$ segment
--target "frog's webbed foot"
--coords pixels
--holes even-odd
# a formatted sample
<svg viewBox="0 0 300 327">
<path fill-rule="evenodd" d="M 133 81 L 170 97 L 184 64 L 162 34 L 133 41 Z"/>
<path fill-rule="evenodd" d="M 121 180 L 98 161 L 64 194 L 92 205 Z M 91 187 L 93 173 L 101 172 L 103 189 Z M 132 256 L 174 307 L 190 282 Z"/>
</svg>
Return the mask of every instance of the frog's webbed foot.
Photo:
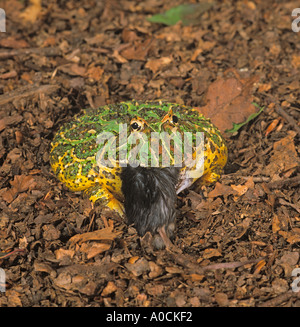
<svg viewBox="0 0 300 327">
<path fill-rule="evenodd" d="M 103 207 L 107 207 L 112 210 L 116 212 L 122 217 L 124 216 L 124 206 L 120 201 L 116 199 L 112 193 L 104 186 L 100 184 L 96 184 L 85 191 L 85 192 L 88 196 L 90 201 L 91 201 L 97 205 L 99 205 Z"/>
<path fill-rule="evenodd" d="M 214 183 L 219 180 L 221 176 L 219 172 L 211 172 L 203 176 L 202 181 L 202 185 L 209 185 Z"/>
<path fill-rule="evenodd" d="M 119 215 L 123 217 L 125 214 L 124 206 L 120 201 L 113 197 L 107 204 L 106 206 L 112 210 L 117 212 Z"/>
</svg>

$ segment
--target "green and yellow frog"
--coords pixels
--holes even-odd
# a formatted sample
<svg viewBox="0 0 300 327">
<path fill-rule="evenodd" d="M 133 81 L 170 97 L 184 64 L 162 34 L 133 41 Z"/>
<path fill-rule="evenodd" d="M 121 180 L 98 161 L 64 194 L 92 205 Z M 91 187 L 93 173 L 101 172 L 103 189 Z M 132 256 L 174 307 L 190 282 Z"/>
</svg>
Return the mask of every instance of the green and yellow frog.
<svg viewBox="0 0 300 327">
<path fill-rule="evenodd" d="M 139 235 L 143 236 L 148 231 L 153 235 L 159 234 L 166 246 L 166 237 L 172 237 L 176 215 L 176 194 L 191 186 L 197 179 L 201 185 L 211 184 L 219 179 L 227 160 L 227 148 L 224 140 L 219 130 L 195 108 L 177 104 L 160 101 L 153 101 L 145 102 L 131 101 L 117 104 L 110 104 L 94 109 L 86 109 L 72 121 L 65 124 L 58 130 L 51 144 L 50 161 L 51 166 L 58 179 L 73 191 L 84 191 L 92 202 L 110 208 L 122 216 L 126 214 L 129 223 L 134 223 Z M 196 134 L 200 136 L 200 143 L 196 143 Z M 185 155 L 185 143 L 190 152 Z"/>
</svg>

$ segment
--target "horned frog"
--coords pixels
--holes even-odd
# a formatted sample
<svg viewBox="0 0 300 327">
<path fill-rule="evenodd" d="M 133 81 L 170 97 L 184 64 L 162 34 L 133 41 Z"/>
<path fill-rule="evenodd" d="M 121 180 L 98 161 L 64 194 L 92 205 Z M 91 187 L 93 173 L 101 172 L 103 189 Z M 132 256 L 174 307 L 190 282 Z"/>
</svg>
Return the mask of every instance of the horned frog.
<svg viewBox="0 0 300 327">
<path fill-rule="evenodd" d="M 110 208 L 122 216 L 126 214 L 129 223 L 133 223 L 141 237 L 148 231 L 153 235 L 160 234 L 164 244 L 159 247 L 166 245 L 166 237 L 172 237 L 176 215 L 176 202 L 177 194 L 190 186 L 197 180 L 200 184 L 205 185 L 213 183 L 219 179 L 227 160 L 227 148 L 224 140 L 219 130 L 195 108 L 177 104 L 159 101 L 142 102 L 132 101 L 116 104 L 110 104 L 94 109 L 86 109 L 72 121 L 65 124 L 58 130 L 51 144 L 50 159 L 51 167 L 58 179 L 73 191 L 84 191 L 93 203 Z M 202 149 L 202 163 L 200 170 L 195 169 L 197 162 L 189 166 L 184 163 L 183 159 L 176 163 L 176 140 L 171 146 L 157 139 L 162 134 L 182 136 L 186 133 L 194 133 L 201 132 L 203 136 Z M 150 150 L 148 157 L 137 165 L 131 165 L 126 154 L 142 145 L 146 146 L 149 139 L 157 141 L 156 153 Z M 128 144 L 128 136 L 142 135 L 139 142 Z M 113 147 L 117 154 L 109 160 L 108 153 Z M 192 159 L 195 159 L 197 151 L 193 142 L 192 149 Z M 163 165 L 161 157 L 169 158 L 169 165 Z M 107 136 L 103 143 L 98 135 Z M 120 139 L 120 126 L 124 128 Z M 124 157 L 120 161 L 121 151 Z"/>
</svg>

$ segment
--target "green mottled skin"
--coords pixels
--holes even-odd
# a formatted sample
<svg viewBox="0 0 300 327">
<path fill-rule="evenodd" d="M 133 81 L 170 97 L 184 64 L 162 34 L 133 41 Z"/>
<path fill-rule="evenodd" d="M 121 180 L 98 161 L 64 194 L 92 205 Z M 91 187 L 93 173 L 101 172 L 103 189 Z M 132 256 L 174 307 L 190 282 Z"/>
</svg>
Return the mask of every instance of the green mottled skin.
<svg viewBox="0 0 300 327">
<path fill-rule="evenodd" d="M 97 136 L 103 132 L 110 132 L 117 137 L 119 133 L 119 124 L 127 124 L 128 128 L 127 135 L 133 132 L 131 126 L 134 121 L 139 124 L 140 132 L 148 136 L 153 132 L 171 131 L 186 132 L 204 132 L 205 137 L 204 162 L 204 172 L 200 182 L 204 184 L 212 183 L 218 179 L 227 160 L 227 149 L 223 138 L 217 128 L 196 109 L 186 106 L 158 101 L 143 103 L 134 101 L 104 106 L 96 109 L 86 109 L 72 121 L 63 125 L 55 136 L 51 144 L 50 163 L 55 174 L 68 188 L 74 191 L 84 191 L 88 194 L 91 201 L 98 202 L 122 214 L 123 210 L 122 202 L 121 181 L 120 176 L 121 168 L 116 160 L 114 167 L 99 166 L 96 156 L 103 146 L 97 143 Z M 183 166 L 180 184 L 185 184 L 186 167 Z M 181 190 L 194 183 L 197 178 L 188 182 L 186 186 L 181 186 Z M 178 122 L 171 121 L 174 115 L 178 118 Z M 172 160 L 173 152 L 168 153 Z"/>
</svg>

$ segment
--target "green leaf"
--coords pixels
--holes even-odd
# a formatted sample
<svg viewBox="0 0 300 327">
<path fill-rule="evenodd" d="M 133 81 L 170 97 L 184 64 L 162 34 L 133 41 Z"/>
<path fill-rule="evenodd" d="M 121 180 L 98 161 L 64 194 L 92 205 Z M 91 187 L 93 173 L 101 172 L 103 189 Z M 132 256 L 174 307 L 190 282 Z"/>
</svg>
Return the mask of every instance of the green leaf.
<svg viewBox="0 0 300 327">
<path fill-rule="evenodd" d="M 240 128 L 248 123 L 259 115 L 264 109 L 264 107 L 260 108 L 258 104 L 254 103 L 252 104 L 261 110 L 259 110 L 259 111 L 250 115 L 245 122 L 239 123 L 240 124 L 233 123 L 233 128 L 229 130 L 224 131 L 226 132 L 231 133 L 236 133 Z"/>
<path fill-rule="evenodd" d="M 212 7 L 213 3 L 199 3 L 197 4 L 183 4 L 172 8 L 161 14 L 158 14 L 148 18 L 148 21 L 155 23 L 161 23 L 169 26 L 171 25 L 175 25 L 177 22 L 182 21 L 183 25 L 194 25 L 200 23 L 200 16 L 206 11 Z"/>
</svg>

